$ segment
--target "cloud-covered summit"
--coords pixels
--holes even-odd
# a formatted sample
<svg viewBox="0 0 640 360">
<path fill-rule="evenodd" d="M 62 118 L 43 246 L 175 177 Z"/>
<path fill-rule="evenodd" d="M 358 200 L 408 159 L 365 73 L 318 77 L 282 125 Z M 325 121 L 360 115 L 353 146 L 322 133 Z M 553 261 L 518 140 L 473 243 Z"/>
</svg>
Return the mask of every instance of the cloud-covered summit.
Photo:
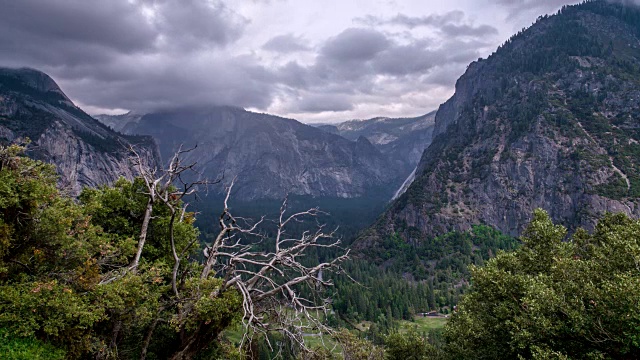
<svg viewBox="0 0 640 360">
<path fill-rule="evenodd" d="M 455 80 L 463 71 L 468 62 L 487 55 L 520 24 L 511 24 L 508 16 L 515 10 L 551 11 L 567 2 L 553 0 L 549 6 L 541 7 L 531 0 L 501 0 L 497 2 L 461 0 L 427 6 L 420 0 L 370 1 L 365 9 L 355 3 L 332 0 L 318 2 L 307 0 L 250 1 L 212 0 L 120 0 L 98 1 L 70 0 L 21 0 L 4 2 L 0 14 L 0 66 L 31 67 L 45 71 L 56 79 L 69 96 L 90 112 L 146 111 L 177 106 L 223 104 L 250 108 L 305 120 L 322 121 L 379 115 L 396 116 L 416 115 L 434 108 L 451 94 Z M 502 18 L 507 26 L 496 25 Z"/>
</svg>

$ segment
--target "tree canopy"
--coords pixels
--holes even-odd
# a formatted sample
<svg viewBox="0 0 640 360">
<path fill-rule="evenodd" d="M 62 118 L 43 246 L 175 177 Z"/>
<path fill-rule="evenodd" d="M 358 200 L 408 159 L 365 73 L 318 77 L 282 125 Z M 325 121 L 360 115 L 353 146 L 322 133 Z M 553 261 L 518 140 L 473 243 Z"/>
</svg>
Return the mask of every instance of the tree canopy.
<svg viewBox="0 0 640 360">
<path fill-rule="evenodd" d="M 640 223 L 621 214 L 603 216 L 592 234 L 580 229 L 566 241 L 567 231 L 563 226 L 553 224 L 546 212 L 538 210 L 522 238 L 523 246 L 512 253 L 502 252 L 483 267 L 472 266 L 472 288 L 464 298 L 446 328 L 445 337 L 447 344 L 445 351 L 448 357 L 454 359 L 636 359 L 640 356 Z"/>
</svg>

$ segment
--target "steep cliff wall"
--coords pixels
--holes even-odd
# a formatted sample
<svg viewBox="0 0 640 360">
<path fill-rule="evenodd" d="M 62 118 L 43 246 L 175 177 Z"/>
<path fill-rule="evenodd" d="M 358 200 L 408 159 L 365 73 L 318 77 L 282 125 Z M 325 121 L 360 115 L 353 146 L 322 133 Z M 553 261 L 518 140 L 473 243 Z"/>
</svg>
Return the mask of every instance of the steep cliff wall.
<svg viewBox="0 0 640 360">
<path fill-rule="evenodd" d="M 204 177 L 214 180 L 223 174 L 227 180 L 237 177 L 235 199 L 246 201 L 258 199 L 281 199 L 288 194 L 316 197 L 327 197 L 347 199 L 370 196 L 390 198 L 393 191 L 403 180 L 397 166 L 384 155 L 364 137 L 352 141 L 293 120 L 265 114 L 255 113 L 232 107 L 208 107 L 183 109 L 145 115 L 129 132 L 150 135 L 156 140 L 165 159 L 181 144 L 187 147 L 198 146 L 195 150 L 186 155 L 185 161 L 198 162 L 198 167 Z"/>
<path fill-rule="evenodd" d="M 437 111 L 433 142 L 423 155 L 414 181 L 403 196 L 398 199 L 361 240 L 360 247 L 397 232 L 407 241 L 414 242 L 452 230 L 464 230 L 477 223 L 485 223 L 513 235 L 518 235 L 529 220 L 534 208 L 547 209 L 555 220 L 574 229 L 579 226 L 592 228 L 596 218 L 605 212 L 622 212 L 635 217 L 640 217 L 640 11 L 636 7 L 600 1 L 565 8 L 560 15 L 541 18 L 535 25 L 512 38 L 488 59 L 472 63 L 457 83 L 455 95 Z"/>
<path fill-rule="evenodd" d="M 44 73 L 30 69 L 14 69 L 0 68 L 0 141 L 7 142 L 28 138 L 32 141 L 28 148 L 28 155 L 41 160 L 55 164 L 60 176 L 60 184 L 63 189 L 73 195 L 77 195 L 85 185 L 92 187 L 110 183 L 120 177 L 134 178 L 136 171 L 129 160 L 128 145 L 135 145 L 150 166 L 157 166 L 159 157 L 156 146 L 152 139 L 147 137 L 125 136 L 115 132 L 92 118 L 72 103 L 52 79 Z"/>
</svg>

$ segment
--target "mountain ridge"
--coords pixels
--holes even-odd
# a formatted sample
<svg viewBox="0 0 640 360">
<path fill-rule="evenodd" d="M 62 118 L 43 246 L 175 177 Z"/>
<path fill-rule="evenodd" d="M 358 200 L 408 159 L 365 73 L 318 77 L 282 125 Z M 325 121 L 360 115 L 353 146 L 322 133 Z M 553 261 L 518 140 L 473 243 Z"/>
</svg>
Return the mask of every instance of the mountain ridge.
<svg viewBox="0 0 640 360">
<path fill-rule="evenodd" d="M 640 217 L 639 118 L 634 115 L 640 107 L 640 12 L 638 8 L 597 0 L 563 8 L 557 15 L 541 17 L 532 27 L 514 36 L 488 58 L 471 63 L 463 76 L 457 81 L 455 94 L 439 108 L 435 118 L 434 140 L 422 155 L 415 180 L 409 187 L 362 237 L 359 246 L 364 247 L 397 232 L 408 242 L 415 242 L 453 230 L 467 230 L 474 224 L 487 224 L 516 237 L 529 220 L 534 209 L 539 207 L 548 210 L 554 220 L 575 229 L 580 226 L 590 229 L 603 211 L 622 212 L 635 217 Z"/>
<path fill-rule="evenodd" d="M 412 174 L 418 164 L 423 152 L 431 144 L 436 111 L 432 111 L 424 115 L 410 118 L 398 118 L 380 117 L 358 120 L 351 120 L 336 124 L 315 125 L 325 131 L 337 134 L 351 140 L 356 140 L 359 136 L 364 136 L 384 154 L 388 156 L 401 170 L 404 180 Z"/>
<path fill-rule="evenodd" d="M 180 108 L 144 115 L 139 119 L 122 127 L 127 133 L 149 135 L 156 139 L 165 160 L 180 145 L 198 148 L 186 155 L 185 160 L 199 163 L 203 177 L 215 179 L 224 173 L 226 178 L 236 178 L 237 198 L 243 201 L 262 199 L 283 199 L 287 194 L 316 197 L 353 198 L 372 196 L 379 197 L 381 192 L 390 197 L 394 187 L 401 181 L 395 170 L 394 165 L 383 156 L 377 148 L 364 138 L 352 141 L 291 119 L 271 115 L 250 112 L 241 108 L 226 106 Z"/>
<path fill-rule="evenodd" d="M 30 156 L 56 165 L 62 188 L 74 195 L 78 194 L 84 186 L 94 187 L 112 182 L 121 176 L 131 179 L 135 176 L 136 171 L 128 159 L 128 146 L 135 145 L 150 166 L 156 166 L 158 159 L 157 149 L 152 139 L 147 137 L 127 136 L 115 132 L 90 116 L 75 105 L 64 93 L 51 77 L 40 71 L 28 68 L 0 68 L 0 141 L 8 143 L 28 138 L 33 142 L 27 149 Z"/>
</svg>

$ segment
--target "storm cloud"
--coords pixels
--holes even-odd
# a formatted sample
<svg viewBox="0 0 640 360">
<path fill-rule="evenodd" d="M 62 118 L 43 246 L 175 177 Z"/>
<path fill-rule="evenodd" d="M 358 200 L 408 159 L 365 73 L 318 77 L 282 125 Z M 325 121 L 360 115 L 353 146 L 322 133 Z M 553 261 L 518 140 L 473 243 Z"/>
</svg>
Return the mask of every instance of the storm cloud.
<svg viewBox="0 0 640 360">
<path fill-rule="evenodd" d="M 451 11 L 441 15 L 435 14 L 419 17 L 413 17 L 402 14 L 397 14 L 396 16 L 386 19 L 372 16 L 356 19 L 361 23 L 372 26 L 389 25 L 394 25 L 403 26 L 412 29 L 419 27 L 428 27 L 449 36 L 465 36 L 481 37 L 493 35 L 498 35 L 498 30 L 494 27 L 486 24 L 480 25 L 474 25 L 465 21 L 466 16 L 464 12 L 458 10 Z"/>
<path fill-rule="evenodd" d="M 0 14 L 0 66 L 37 68 L 50 74 L 74 101 L 91 113 L 134 111 L 142 112 L 181 106 L 211 104 L 239 106 L 310 121 L 326 121 L 356 117 L 419 115 L 429 111 L 450 96 L 455 82 L 469 62 L 488 54 L 511 33 L 497 26 L 494 18 L 481 15 L 484 5 L 468 0 L 451 0 L 450 4 L 426 9 L 420 0 L 372 1 L 367 9 L 337 0 L 322 2 L 281 0 L 275 1 L 187 0 L 120 0 L 98 1 L 72 0 L 21 0 L 4 2 Z M 566 2 L 553 0 L 553 5 L 542 8 L 533 0 L 499 0 L 495 10 L 507 14 L 518 9 L 540 11 L 559 6 Z"/>
<path fill-rule="evenodd" d="M 311 49 L 303 38 L 296 36 L 292 34 L 285 34 L 276 36 L 267 41 L 262 47 L 264 49 L 270 51 L 282 53 L 290 53 L 294 52 L 307 51 L 311 50 Z"/>
<path fill-rule="evenodd" d="M 396 83 L 410 84 L 415 90 L 428 92 L 428 87 L 453 85 L 468 64 L 482 55 L 480 49 L 494 45 L 490 42 L 464 36 L 459 37 L 439 34 L 434 37 L 408 37 L 380 30 L 372 24 L 371 28 L 349 28 L 328 39 L 318 52 L 314 62 L 304 65 L 293 61 L 278 70 L 278 80 L 291 88 L 293 93 L 297 95 L 289 99 L 288 112 L 299 113 L 351 110 L 354 103 L 359 104 L 369 101 L 379 101 L 392 94 L 392 89 L 404 87 Z M 311 106 L 310 101 L 318 101 L 319 106 Z M 335 109 L 331 110 L 329 104 L 336 104 Z M 432 83 L 426 79 L 435 79 Z M 342 99 L 339 103 L 336 99 Z"/>
</svg>

